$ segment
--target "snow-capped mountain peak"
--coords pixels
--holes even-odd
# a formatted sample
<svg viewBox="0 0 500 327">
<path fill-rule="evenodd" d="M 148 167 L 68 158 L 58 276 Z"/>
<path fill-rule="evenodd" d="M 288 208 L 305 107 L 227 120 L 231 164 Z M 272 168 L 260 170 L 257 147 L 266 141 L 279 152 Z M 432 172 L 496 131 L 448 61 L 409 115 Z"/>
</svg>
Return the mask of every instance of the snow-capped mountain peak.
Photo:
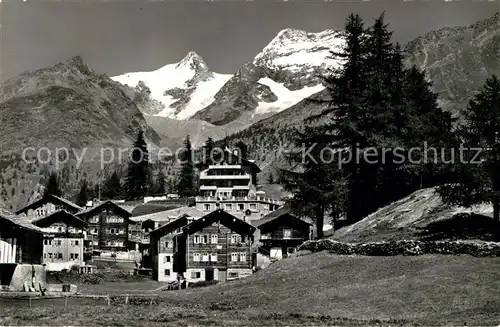
<svg viewBox="0 0 500 327">
<path fill-rule="evenodd" d="M 332 58 L 331 51 L 339 51 L 344 44 L 341 32 L 329 29 L 321 32 L 314 33 L 292 28 L 282 29 L 256 56 L 252 61 L 243 65 L 228 83 L 216 94 L 214 102 L 208 107 L 197 113 L 194 117 L 218 125 L 226 124 L 239 118 L 245 112 L 263 116 L 279 112 L 324 89 L 320 76 L 326 74 L 333 68 L 337 67 L 341 64 L 339 60 Z"/>
<path fill-rule="evenodd" d="M 147 72 L 134 72 L 112 77 L 113 80 L 132 87 L 138 87 L 139 82 L 149 88 L 151 99 L 161 104 L 150 108 L 143 108 L 144 114 L 173 118 L 186 119 L 210 104 L 214 100 L 214 96 L 217 92 L 232 75 L 219 74 L 211 72 L 204 60 L 195 52 L 191 50 L 180 62 L 166 65 L 156 70 Z"/>
<path fill-rule="evenodd" d="M 316 33 L 308 32 L 303 30 L 291 28 L 287 28 L 280 31 L 276 36 L 263 50 L 269 50 L 273 48 L 291 47 L 296 48 L 303 48 L 307 47 L 316 46 L 320 43 L 329 43 L 332 38 L 338 38 L 338 32 L 334 30 L 329 29 L 321 32 Z"/>
<path fill-rule="evenodd" d="M 303 66 L 334 66 L 338 64 L 331 56 L 330 51 L 337 50 L 344 45 L 343 39 L 341 36 L 341 32 L 329 29 L 321 32 L 314 33 L 296 29 L 288 28 L 280 31 L 274 39 L 255 57 L 254 62 L 258 65 L 265 65 L 277 69 L 284 69 L 293 71 L 302 70 Z"/>
<path fill-rule="evenodd" d="M 176 66 L 177 69 L 186 68 L 195 70 L 196 72 L 209 71 L 209 69 L 207 65 L 200 55 L 193 51 L 190 51 Z"/>
</svg>

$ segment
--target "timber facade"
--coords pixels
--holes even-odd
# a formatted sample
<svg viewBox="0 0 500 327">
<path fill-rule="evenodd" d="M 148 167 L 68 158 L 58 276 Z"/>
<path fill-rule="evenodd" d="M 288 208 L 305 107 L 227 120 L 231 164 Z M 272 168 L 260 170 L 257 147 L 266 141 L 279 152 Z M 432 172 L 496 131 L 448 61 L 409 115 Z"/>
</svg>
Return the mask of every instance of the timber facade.
<svg viewBox="0 0 500 327">
<path fill-rule="evenodd" d="M 259 251 L 273 259 L 282 259 L 295 252 L 297 247 L 305 241 L 312 239 L 312 225 L 290 213 L 288 207 L 283 207 L 264 218 L 257 224 L 260 234 L 259 244 L 261 243 Z"/>
<path fill-rule="evenodd" d="M 115 251 L 128 251 L 129 229 L 129 225 L 136 224 L 130 220 L 131 213 L 111 201 L 105 201 L 105 202 L 85 211 L 79 212 L 76 216 L 85 221 L 88 225 L 89 231 L 87 235 L 94 250 Z"/>
</svg>

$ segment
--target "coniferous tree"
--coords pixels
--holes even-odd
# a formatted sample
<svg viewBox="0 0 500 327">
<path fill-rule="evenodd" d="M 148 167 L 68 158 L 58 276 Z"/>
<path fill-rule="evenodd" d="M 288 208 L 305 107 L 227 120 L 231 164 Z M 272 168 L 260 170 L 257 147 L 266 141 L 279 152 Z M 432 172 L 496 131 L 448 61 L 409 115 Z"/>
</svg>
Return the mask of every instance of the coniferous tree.
<svg viewBox="0 0 500 327">
<path fill-rule="evenodd" d="M 209 165 L 213 163 L 214 155 L 215 155 L 214 151 L 215 147 L 215 143 L 213 139 L 210 136 L 205 143 L 203 147 L 203 163 L 207 165 Z"/>
<path fill-rule="evenodd" d="M 147 192 L 149 176 L 149 156 L 146 142 L 144 136 L 144 132 L 140 131 L 134 144 L 134 148 L 132 151 L 128 166 L 128 172 L 126 180 L 126 186 L 127 198 L 130 200 L 137 199 L 145 196 Z"/>
<path fill-rule="evenodd" d="M 105 181 L 103 188 L 101 192 L 102 193 L 102 197 L 106 199 L 116 199 L 122 195 L 123 193 L 122 187 L 119 176 L 118 175 L 116 171 Z"/>
<path fill-rule="evenodd" d="M 83 207 L 86 205 L 89 199 L 89 189 L 86 180 L 83 180 L 80 190 L 77 196 L 76 201 L 75 203 L 80 206 Z"/>
<path fill-rule="evenodd" d="M 166 192 L 166 177 L 163 171 L 161 170 L 160 170 L 157 176 L 156 185 L 156 191 L 158 194 L 162 194 Z"/>
<path fill-rule="evenodd" d="M 62 196 L 62 193 L 59 187 L 56 173 L 51 173 L 47 182 L 45 189 L 44 195 L 49 195 Z"/>
<path fill-rule="evenodd" d="M 274 184 L 274 178 L 272 173 L 270 171 L 268 178 L 268 184 Z"/>
<path fill-rule="evenodd" d="M 330 143 L 330 138 L 316 135 L 317 131 L 313 128 L 307 126 L 303 134 L 297 131 L 298 137 L 296 141 L 297 145 L 306 150 L 305 152 L 293 152 L 288 155 L 289 161 L 294 168 L 280 170 L 280 178 L 286 190 L 292 192 L 293 196 L 290 203 L 293 212 L 300 216 L 308 216 L 314 220 L 318 238 L 320 239 L 324 237 L 323 229 L 326 215 L 336 220 L 345 211 L 346 195 L 345 180 L 339 167 L 338 157 L 325 157 L 322 152 Z"/>
<path fill-rule="evenodd" d="M 462 150 L 460 158 L 455 154 L 454 163 L 450 165 L 452 181 L 438 188 L 440 194 L 446 203 L 469 206 L 480 203 L 492 203 L 494 220 L 500 222 L 500 90 L 500 80 L 496 75 L 492 75 L 478 92 L 469 102 L 468 106 L 462 113 L 465 119 L 464 125 L 459 130 L 459 134 L 463 143 L 461 148 L 470 150 Z M 481 149 L 479 152 L 471 149 Z"/>
<path fill-rule="evenodd" d="M 170 193 L 175 193 L 177 190 L 177 184 L 175 180 L 175 178 L 169 178 L 167 184 L 167 192 Z"/>
<path fill-rule="evenodd" d="M 413 69 L 408 70 L 404 68 L 400 46 L 391 42 L 391 34 L 381 14 L 370 29 L 364 29 L 362 19 L 356 15 L 350 15 L 346 22 L 345 35 L 346 43 L 342 53 L 332 53 L 345 63 L 333 75 L 325 80 L 332 99 L 329 107 L 319 117 L 333 112 L 335 118 L 318 129 L 322 135 L 332 135 L 332 141 L 335 147 L 342 149 L 345 162 L 342 166 L 348 185 L 348 202 L 346 215 L 349 222 L 356 222 L 380 207 L 410 193 L 420 187 L 436 182 L 435 165 L 425 165 L 408 161 L 410 148 L 418 146 L 421 150 L 424 140 L 431 146 L 446 143 L 451 137 L 451 116 L 440 109 L 437 105 L 437 98 L 426 81 L 425 74 Z M 394 150 L 402 147 L 404 162 L 398 162 Z M 425 185 L 423 177 L 425 173 L 428 177 Z M 375 151 L 375 159 L 368 156 Z M 359 200 L 363 198 L 363 206 L 359 205 Z M 437 137 L 439 129 L 442 137 Z"/>
<path fill-rule="evenodd" d="M 235 146 L 238 151 L 241 158 L 246 159 L 248 155 L 248 146 L 241 140 L 237 142 Z"/>
<path fill-rule="evenodd" d="M 193 160 L 192 156 L 193 156 L 191 144 L 189 134 L 184 141 L 185 147 L 182 156 L 182 167 L 179 175 L 177 187 L 178 194 L 183 197 L 187 197 L 195 195 L 194 184 L 194 180 L 195 176 Z"/>
<path fill-rule="evenodd" d="M 366 60 L 368 56 L 368 35 L 360 15 L 350 14 L 346 21 L 344 32 L 345 46 L 340 52 L 332 52 L 333 56 L 344 63 L 341 67 L 333 71 L 331 75 L 324 79 L 331 96 L 330 106 L 317 118 L 333 113 L 336 118 L 320 128 L 330 135 L 334 145 L 344 151 L 342 155 L 346 163 L 342 165 L 345 175 L 349 176 L 347 185 L 348 193 L 346 217 L 353 222 L 360 220 L 364 213 L 358 202 L 364 192 L 363 177 L 356 159 L 359 149 L 366 148 L 370 139 L 365 132 L 372 128 L 369 116 L 369 108 L 365 102 L 367 84 L 369 76 L 366 65 Z M 326 134 L 320 132 L 313 133 Z"/>
</svg>

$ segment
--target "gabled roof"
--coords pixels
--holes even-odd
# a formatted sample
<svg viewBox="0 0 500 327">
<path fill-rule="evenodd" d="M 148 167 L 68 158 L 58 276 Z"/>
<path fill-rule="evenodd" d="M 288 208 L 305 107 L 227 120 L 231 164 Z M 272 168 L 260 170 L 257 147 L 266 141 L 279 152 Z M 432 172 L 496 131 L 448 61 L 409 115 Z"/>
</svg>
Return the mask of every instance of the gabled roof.
<svg viewBox="0 0 500 327">
<path fill-rule="evenodd" d="M 170 209 L 140 216 L 132 217 L 131 220 L 137 222 L 143 222 L 148 220 L 157 221 L 168 221 L 172 219 L 178 218 L 184 215 L 195 218 L 199 218 L 205 215 L 204 212 L 194 207 L 180 207 L 178 208 Z"/>
<path fill-rule="evenodd" d="M 108 200 L 94 207 L 81 211 L 76 214 L 76 216 L 81 217 L 87 217 L 92 216 L 99 213 L 103 208 L 109 206 L 114 208 L 118 210 L 118 212 L 121 216 L 125 218 L 129 218 L 133 215 L 129 212 L 112 201 Z"/>
<path fill-rule="evenodd" d="M 6 210 L 0 209 L 0 221 L 4 221 L 8 224 L 17 226 L 21 228 L 40 233 L 43 233 L 42 229 L 36 226 L 31 223 L 31 220 L 26 217 L 22 216 L 15 216 Z"/>
<path fill-rule="evenodd" d="M 73 227 L 86 227 L 89 225 L 85 222 L 74 215 L 64 210 L 58 210 L 45 217 L 34 220 L 31 223 L 34 225 L 41 227 L 47 227 L 57 222 L 64 222 Z"/>
<path fill-rule="evenodd" d="M 197 220 L 195 220 L 185 227 L 183 229 L 184 232 L 188 234 L 192 234 L 206 227 L 211 225 L 216 222 L 219 222 L 226 227 L 240 234 L 252 234 L 255 232 L 256 228 L 248 223 L 236 217 L 221 209 L 218 209 L 204 216 Z"/>
<path fill-rule="evenodd" d="M 163 236 L 172 232 L 189 224 L 188 215 L 184 215 L 170 222 L 155 229 L 149 233 L 150 236 L 154 236 L 159 237 Z"/>
<path fill-rule="evenodd" d="M 30 209 L 37 207 L 42 204 L 48 202 L 53 202 L 66 205 L 76 210 L 77 211 L 83 210 L 83 208 L 66 199 L 50 194 L 46 195 L 45 195 L 41 198 L 35 201 L 16 211 L 16 215 L 23 213 Z"/>
<path fill-rule="evenodd" d="M 292 213 L 291 207 L 289 204 L 285 204 L 285 205 L 270 213 L 258 220 L 253 221 L 254 226 L 258 227 L 260 229 L 265 228 L 278 221 L 282 220 L 292 222 L 297 224 L 312 225 L 312 224 L 301 219 Z"/>
</svg>

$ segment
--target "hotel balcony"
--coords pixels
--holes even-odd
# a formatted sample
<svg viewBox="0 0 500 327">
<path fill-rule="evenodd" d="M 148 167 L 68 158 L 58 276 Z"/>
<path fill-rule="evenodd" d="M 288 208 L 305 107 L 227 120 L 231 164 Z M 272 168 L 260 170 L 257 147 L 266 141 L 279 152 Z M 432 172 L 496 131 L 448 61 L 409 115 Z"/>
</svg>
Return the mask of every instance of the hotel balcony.
<svg viewBox="0 0 500 327">
<path fill-rule="evenodd" d="M 208 169 L 210 170 L 213 169 L 238 169 L 238 170 L 242 169 L 242 166 L 240 165 L 209 165 Z"/>
<path fill-rule="evenodd" d="M 195 201 L 198 202 L 211 202 L 222 201 L 220 202 L 229 201 L 255 201 L 267 203 L 272 204 L 282 205 L 283 201 L 276 200 L 259 196 L 248 196 L 244 197 L 232 196 L 221 198 L 223 197 L 207 196 L 198 196 Z"/>
<path fill-rule="evenodd" d="M 203 185 L 202 185 L 200 187 L 200 191 L 209 191 L 228 192 L 237 191 L 241 190 L 245 191 L 250 189 L 250 185 L 235 185 L 230 187 L 224 186 Z"/>
<path fill-rule="evenodd" d="M 251 176 L 249 174 L 245 174 L 225 175 L 210 175 L 203 171 L 200 175 L 200 180 L 250 180 Z"/>
</svg>

